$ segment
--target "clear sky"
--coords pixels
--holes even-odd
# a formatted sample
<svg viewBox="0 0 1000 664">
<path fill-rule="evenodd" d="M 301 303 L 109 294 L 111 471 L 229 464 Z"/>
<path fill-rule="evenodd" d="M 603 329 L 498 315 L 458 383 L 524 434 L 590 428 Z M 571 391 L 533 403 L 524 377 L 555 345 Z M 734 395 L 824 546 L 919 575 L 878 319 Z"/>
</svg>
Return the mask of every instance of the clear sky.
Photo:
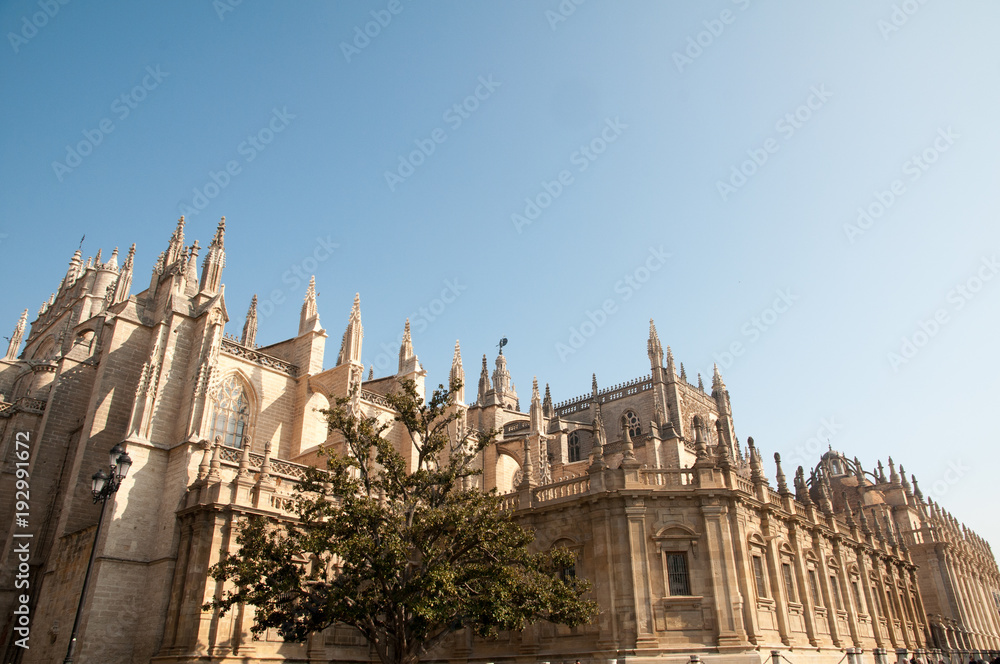
<svg viewBox="0 0 1000 664">
<path fill-rule="evenodd" d="M 919 478 L 921 487 L 971 527 L 1000 545 L 996 500 L 1000 229 L 997 225 L 1000 85 L 999 4 L 984 0 L 814 3 L 716 0 L 698 3 L 630 2 L 306 2 L 92 3 L 39 0 L 2 3 L 0 61 L 0 241 L 3 250 L 0 330 L 7 335 L 26 306 L 31 318 L 56 286 L 84 233 L 84 256 L 138 244 L 134 293 L 142 289 L 180 214 L 188 216 L 187 240 L 207 245 L 220 216 L 226 215 L 228 333 L 239 333 L 252 294 L 261 297 L 260 345 L 295 335 L 306 278 L 315 273 L 329 364 L 335 359 L 355 291 L 361 294 L 365 360 L 380 376 L 393 372 L 404 318 L 411 317 L 415 349 L 434 384 L 446 380 L 455 339 L 460 339 L 471 391 L 484 353 L 492 364 L 500 337 L 524 407 L 535 375 L 559 401 L 589 391 L 591 372 L 605 386 L 649 373 L 645 347 L 650 317 L 693 383 L 718 360 L 732 397 L 737 433 L 794 464 L 812 462 L 827 442 L 870 467 L 891 455 Z"/>
</svg>

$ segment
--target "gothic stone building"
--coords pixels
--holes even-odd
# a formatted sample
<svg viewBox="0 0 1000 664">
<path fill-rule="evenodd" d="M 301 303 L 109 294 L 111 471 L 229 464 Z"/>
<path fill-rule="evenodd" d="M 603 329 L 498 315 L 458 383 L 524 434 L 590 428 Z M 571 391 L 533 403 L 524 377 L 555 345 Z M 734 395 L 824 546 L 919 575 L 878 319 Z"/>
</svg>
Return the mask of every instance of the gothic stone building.
<svg viewBox="0 0 1000 664">
<path fill-rule="evenodd" d="M 261 347 L 256 344 L 256 308 L 252 303 L 240 338 L 225 335 L 229 315 L 223 292 L 225 219 L 219 224 L 198 272 L 199 244 L 185 245 L 183 218 L 156 264 L 147 289 L 132 293 L 134 245 L 120 266 L 117 250 L 106 260 L 74 254 L 65 277 L 27 330 L 27 312 L 21 317 L 0 368 L 0 517 L 6 525 L 0 574 L 0 644 L 5 662 L 46 663 L 63 661 L 96 533 L 96 559 L 83 607 L 75 662 L 80 664 L 369 662 L 375 658 L 354 630 L 337 625 L 303 643 L 285 643 L 274 633 L 251 639 L 252 606 L 222 614 L 201 608 L 222 590 L 206 571 L 234 541 L 234 522 L 253 513 L 288 519 L 292 488 L 322 447 L 336 444 L 318 410 L 353 392 L 355 409 L 393 421 L 385 396 L 403 379 L 413 379 L 422 392 L 425 378 L 406 327 L 395 376 L 364 376 L 360 301 L 356 296 L 335 361 L 325 362 L 326 339 L 310 282 L 294 338 Z M 499 490 L 522 523 L 536 531 L 536 547 L 568 547 L 577 554 L 576 574 L 592 579 L 601 615 L 591 624 L 573 629 L 542 623 L 487 643 L 460 632 L 439 650 L 439 660 L 457 664 L 630 660 L 683 662 L 696 653 L 705 661 L 758 663 L 776 649 L 794 664 L 841 661 L 850 648 L 863 651 L 851 661 L 875 662 L 875 652 L 967 659 L 970 651 L 1000 651 L 1000 574 L 989 545 L 931 500 L 893 462 L 872 472 L 832 449 L 810 470 L 798 469 L 789 483 L 776 454 L 772 485 L 758 448 L 737 441 L 727 389 L 717 371 L 710 390 L 689 383 L 651 323 L 647 345 L 651 374 L 616 385 L 558 403 L 534 384 L 527 412 L 522 411 L 503 354 L 459 395 L 456 429 L 499 429 L 501 436 L 481 457 L 480 487 Z M 107 464 L 109 448 L 123 442 L 134 464 L 97 530 L 99 506 L 90 498 L 91 473 Z M 29 650 L 15 644 L 27 632 L 18 613 L 26 595 L 29 609 Z M 412 463 L 412 453 L 397 425 L 390 431 Z M 465 378 L 456 344 L 451 376 Z M 31 495 L 18 494 L 25 467 Z"/>
</svg>

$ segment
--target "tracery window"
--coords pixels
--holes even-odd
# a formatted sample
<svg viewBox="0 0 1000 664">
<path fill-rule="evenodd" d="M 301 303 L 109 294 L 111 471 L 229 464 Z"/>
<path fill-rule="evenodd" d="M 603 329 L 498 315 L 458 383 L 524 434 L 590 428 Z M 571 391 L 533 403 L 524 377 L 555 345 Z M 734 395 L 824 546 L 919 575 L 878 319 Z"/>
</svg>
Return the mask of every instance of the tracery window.
<svg viewBox="0 0 1000 664">
<path fill-rule="evenodd" d="M 628 426 L 630 437 L 634 438 L 641 435 L 641 425 L 639 419 L 633 411 L 629 410 L 622 415 L 620 420 L 622 433 Z"/>
<path fill-rule="evenodd" d="M 230 447 L 242 448 L 249 424 L 250 414 L 250 403 L 241 381 L 233 374 L 225 380 L 220 387 L 219 392 L 214 404 L 213 425 L 211 439 L 221 437 L 223 445 Z"/>
<path fill-rule="evenodd" d="M 581 443 L 579 434 L 574 431 L 569 435 L 568 442 L 568 459 L 570 463 L 580 461 L 581 455 Z"/>
</svg>

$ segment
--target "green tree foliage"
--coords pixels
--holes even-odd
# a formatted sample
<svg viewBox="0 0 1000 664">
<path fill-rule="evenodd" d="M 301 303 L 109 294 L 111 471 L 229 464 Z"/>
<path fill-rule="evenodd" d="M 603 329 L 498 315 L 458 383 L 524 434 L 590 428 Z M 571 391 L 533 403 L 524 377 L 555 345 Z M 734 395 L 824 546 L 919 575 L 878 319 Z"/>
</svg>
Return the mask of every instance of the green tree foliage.
<svg viewBox="0 0 1000 664">
<path fill-rule="evenodd" d="M 209 605 L 226 611 L 239 604 L 255 605 L 254 635 L 275 627 L 286 640 L 301 640 L 336 623 L 354 626 L 372 644 L 383 664 L 413 664 L 457 630 L 468 628 L 486 638 L 502 630 L 519 630 L 539 618 L 572 626 L 589 622 L 597 614 L 597 603 L 584 598 L 591 584 L 563 571 L 574 566 L 573 553 L 562 549 L 538 553 L 528 552 L 534 536 L 513 521 L 512 513 L 501 510 L 500 496 L 470 487 L 475 457 L 494 441 L 496 433 L 475 432 L 456 441 L 454 395 L 461 383 L 439 388 L 425 404 L 411 381 L 404 381 L 400 390 L 387 397 L 408 437 L 399 442 L 413 445 L 417 459 L 409 473 L 404 457 L 387 437 L 391 424 L 353 413 L 346 398 L 326 413 L 331 431 L 340 433 L 347 454 L 326 453 L 328 470 L 311 469 L 297 490 L 297 521 L 247 520 L 238 536 L 239 551 L 222 559 L 210 572 L 217 581 L 230 581 L 230 588 Z"/>
</svg>

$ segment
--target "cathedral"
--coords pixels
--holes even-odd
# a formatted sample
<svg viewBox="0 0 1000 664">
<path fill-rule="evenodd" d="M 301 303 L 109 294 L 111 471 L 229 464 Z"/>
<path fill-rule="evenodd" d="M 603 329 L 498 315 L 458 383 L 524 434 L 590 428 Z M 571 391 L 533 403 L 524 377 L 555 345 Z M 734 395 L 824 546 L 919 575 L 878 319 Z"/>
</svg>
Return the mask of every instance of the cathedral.
<svg viewBox="0 0 1000 664">
<path fill-rule="evenodd" d="M 319 410 L 350 396 L 353 408 L 392 424 L 394 413 L 385 397 L 407 378 L 424 394 L 425 376 L 405 323 L 396 374 L 377 378 L 362 365 L 362 301 L 355 295 L 336 356 L 326 357 L 327 332 L 320 323 L 314 282 L 305 291 L 296 337 L 258 346 L 256 297 L 234 336 L 222 283 L 227 228 L 223 217 L 201 258 L 198 241 L 186 244 L 182 217 L 143 290 L 133 284 L 135 249 L 85 259 L 77 250 L 56 290 L 30 322 L 25 309 L 0 365 L 0 517 L 6 525 L 0 581 L 0 642 L 5 664 L 62 662 L 75 629 L 75 664 L 307 664 L 378 661 L 358 632 L 339 624 L 300 643 L 286 643 L 273 630 L 252 639 L 253 606 L 223 613 L 202 608 L 223 589 L 207 572 L 224 551 L 235 550 L 235 525 L 250 514 L 289 520 L 294 487 L 323 448 L 339 445 Z M 964 662 L 1000 654 L 1000 572 L 989 544 L 921 492 L 917 480 L 891 459 L 865 468 L 857 457 L 830 449 L 809 468 L 788 468 L 736 433 L 728 389 L 717 369 L 709 386 L 691 384 L 650 320 L 646 347 L 650 373 L 602 388 L 595 377 L 583 394 L 558 402 L 536 381 L 523 401 L 515 391 L 503 351 L 468 381 L 457 342 L 450 374 L 467 385 L 457 394 L 455 436 L 474 429 L 501 432 L 477 460 L 479 488 L 498 491 L 521 524 L 535 531 L 535 548 L 566 547 L 576 554 L 575 574 L 590 580 L 601 612 L 591 624 L 572 628 L 541 622 L 487 641 L 459 631 L 435 652 L 434 661 L 462 664 L 681 662 L 812 663 Z M 104 506 L 92 498 L 92 476 L 116 445 L 126 451 L 132 467 Z M 398 423 L 387 431 L 412 466 L 413 456 Z"/>
</svg>

